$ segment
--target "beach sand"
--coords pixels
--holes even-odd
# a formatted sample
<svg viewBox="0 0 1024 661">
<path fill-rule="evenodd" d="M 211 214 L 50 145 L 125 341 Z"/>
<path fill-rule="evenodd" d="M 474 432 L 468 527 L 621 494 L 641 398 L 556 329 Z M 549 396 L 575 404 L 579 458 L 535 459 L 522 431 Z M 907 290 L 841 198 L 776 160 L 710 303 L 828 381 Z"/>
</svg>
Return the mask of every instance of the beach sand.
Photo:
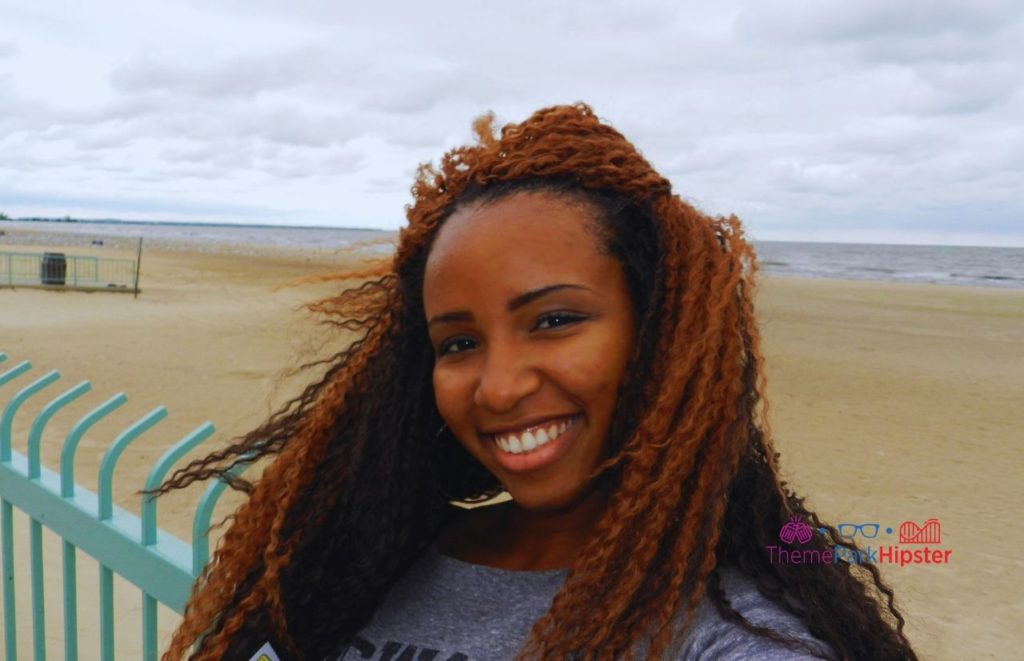
<svg viewBox="0 0 1024 661">
<path fill-rule="evenodd" d="M 895 539 L 900 522 L 940 519 L 943 549 L 952 550 L 948 565 L 882 565 L 882 576 L 894 587 L 910 639 L 924 659 L 1013 658 L 1024 642 L 1019 625 L 1024 619 L 1024 563 L 1016 553 L 1024 539 L 1012 516 L 1022 496 L 1019 435 L 1023 425 L 1024 291 L 858 282 L 764 278 L 758 295 L 768 379 L 769 414 L 785 478 L 827 522 L 880 523 L 894 532 L 871 541 L 918 549 Z M 146 249 L 142 258 L 141 295 L 0 289 L 0 349 L 9 356 L 0 371 L 30 359 L 35 377 L 57 368 L 63 377 L 39 403 L 29 402 L 15 420 L 15 448 L 22 453 L 28 427 L 43 401 L 87 378 L 93 390 L 53 418 L 44 440 L 43 463 L 56 468 L 62 438 L 81 415 L 119 391 L 129 402 L 88 434 L 79 450 L 77 481 L 94 490 L 101 452 L 125 426 L 162 404 L 170 415 L 126 450 L 115 474 L 115 501 L 124 508 L 138 512 L 138 494 L 150 466 L 165 448 L 207 420 L 218 427 L 204 451 L 252 429 L 314 375 L 283 378 L 286 371 L 345 343 L 298 308 L 337 285 L 274 288 L 301 276 L 335 270 L 357 262 L 353 254 L 252 247 L 232 254 Z M 190 539 L 191 511 L 202 490 L 194 487 L 160 502 L 160 525 L 182 539 Z M 136 658 L 135 627 L 119 629 L 118 658 Z M 60 648 L 59 601 L 52 601 L 46 630 L 55 654 Z M 131 249 L 81 247 L 69 252 L 133 258 Z M 116 603 L 137 611 L 138 593 L 123 589 Z M 19 643 L 25 654 L 32 644 L 26 617 L 21 617 Z M 59 578 L 59 555 L 47 551 L 48 580 Z M 162 610 L 162 646 L 177 619 Z M 0 388 L 0 402 L 6 402 L 27 378 Z M 29 242 L 24 235 L 7 236 L 2 251 Z M 19 601 L 28 603 L 27 579 L 19 568 Z M 92 610 L 89 586 L 79 595 L 80 609 Z M 229 496 L 217 510 L 220 518 L 240 501 Z M 21 245 L 27 250 L 53 249 Z"/>
</svg>

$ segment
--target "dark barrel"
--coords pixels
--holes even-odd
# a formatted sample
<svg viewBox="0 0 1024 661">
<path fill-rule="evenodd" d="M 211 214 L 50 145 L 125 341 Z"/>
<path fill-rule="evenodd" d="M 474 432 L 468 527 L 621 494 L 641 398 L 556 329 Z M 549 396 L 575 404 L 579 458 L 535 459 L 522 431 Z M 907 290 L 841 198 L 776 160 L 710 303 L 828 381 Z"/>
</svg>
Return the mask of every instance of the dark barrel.
<svg viewBox="0 0 1024 661">
<path fill-rule="evenodd" d="M 43 254 L 40 277 L 43 284 L 64 285 L 66 276 L 66 267 L 67 267 L 65 254 L 61 253 L 50 253 L 48 252 Z"/>
</svg>

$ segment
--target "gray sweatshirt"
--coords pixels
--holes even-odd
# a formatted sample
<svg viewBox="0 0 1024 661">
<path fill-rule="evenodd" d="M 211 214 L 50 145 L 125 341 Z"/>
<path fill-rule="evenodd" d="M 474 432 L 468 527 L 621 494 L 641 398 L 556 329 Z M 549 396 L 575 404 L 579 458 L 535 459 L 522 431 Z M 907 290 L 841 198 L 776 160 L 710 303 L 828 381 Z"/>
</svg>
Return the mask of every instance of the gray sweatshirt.
<svg viewBox="0 0 1024 661">
<path fill-rule="evenodd" d="M 383 661 L 500 661 L 513 659 L 528 637 L 532 625 L 543 616 L 566 577 L 566 570 L 538 571 L 514 571 L 466 563 L 431 549 L 394 585 L 371 622 L 341 654 L 337 661 L 372 659 Z M 675 658 L 688 661 L 756 659 L 789 660 L 820 658 L 795 651 L 722 619 L 707 598 L 699 604 L 689 631 L 676 647 Z M 835 658 L 831 647 L 813 637 L 800 620 L 760 594 L 751 580 L 734 570 L 721 570 L 722 585 L 734 608 L 755 624 L 812 642 L 826 658 Z M 643 659 L 642 647 L 636 653 Z"/>
</svg>

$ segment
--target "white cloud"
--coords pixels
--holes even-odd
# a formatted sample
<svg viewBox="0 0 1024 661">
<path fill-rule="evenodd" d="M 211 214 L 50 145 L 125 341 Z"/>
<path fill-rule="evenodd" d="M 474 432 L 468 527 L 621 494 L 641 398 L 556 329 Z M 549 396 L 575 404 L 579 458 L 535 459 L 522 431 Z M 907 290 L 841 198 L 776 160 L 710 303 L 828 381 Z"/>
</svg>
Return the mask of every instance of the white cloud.
<svg viewBox="0 0 1024 661">
<path fill-rule="evenodd" d="M 1024 9 L 1012 0 L 977 0 L 967 3 L 956 0 L 862 0 L 854 4 L 843 0 L 775 0 L 771 2 L 745 3 L 736 24 L 744 34 L 779 41 L 878 43 L 890 40 L 906 41 L 929 40 L 951 34 L 984 37 L 1006 28 L 1008 22 L 1020 19 Z"/>
<path fill-rule="evenodd" d="M 501 7 L 487 3 L 340 3 L 234 0 L 216 3 L 108 2 L 54 6 L 17 1 L 0 8 L 0 152 L 0 209 L 19 214 L 67 202 L 94 215 L 230 220 L 258 212 L 285 222 L 399 226 L 415 166 L 470 138 L 470 120 L 489 109 L 502 120 L 519 120 L 540 106 L 584 100 L 633 140 L 681 193 L 712 213 L 739 213 L 754 234 L 832 232 L 838 237 L 864 232 L 963 233 L 957 219 L 970 214 L 973 235 L 1016 235 L 1023 244 L 1024 135 L 1018 118 L 1024 115 L 1024 6 L 1015 2 L 772 0 L 718 3 L 597 1 L 573 7 L 534 0 Z"/>
<path fill-rule="evenodd" d="M 129 94 L 150 93 L 163 93 L 189 97 L 194 96 L 215 99 L 238 97 L 249 99 L 268 93 L 286 91 L 314 82 L 330 82 L 331 78 L 340 80 L 355 73 L 355 68 L 346 67 L 345 61 L 338 61 L 322 48 L 296 47 L 287 51 L 274 53 L 258 52 L 230 56 L 221 61 L 209 62 L 194 60 L 185 63 L 147 56 L 115 68 L 110 75 L 111 84 L 118 91 Z"/>
</svg>

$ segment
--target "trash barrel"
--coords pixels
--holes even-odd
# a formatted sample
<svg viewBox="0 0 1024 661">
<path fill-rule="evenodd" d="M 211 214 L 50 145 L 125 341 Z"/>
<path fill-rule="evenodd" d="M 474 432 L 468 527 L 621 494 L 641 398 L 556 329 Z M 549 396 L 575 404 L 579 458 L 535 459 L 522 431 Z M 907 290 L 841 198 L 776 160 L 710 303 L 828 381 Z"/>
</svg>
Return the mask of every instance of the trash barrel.
<svg viewBox="0 0 1024 661">
<path fill-rule="evenodd" d="M 67 266 L 65 254 L 61 253 L 44 253 L 41 264 L 41 278 L 42 284 L 65 285 L 66 271 Z"/>
</svg>

